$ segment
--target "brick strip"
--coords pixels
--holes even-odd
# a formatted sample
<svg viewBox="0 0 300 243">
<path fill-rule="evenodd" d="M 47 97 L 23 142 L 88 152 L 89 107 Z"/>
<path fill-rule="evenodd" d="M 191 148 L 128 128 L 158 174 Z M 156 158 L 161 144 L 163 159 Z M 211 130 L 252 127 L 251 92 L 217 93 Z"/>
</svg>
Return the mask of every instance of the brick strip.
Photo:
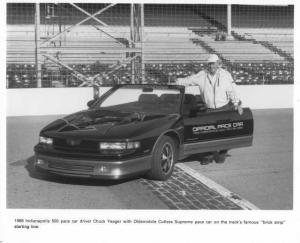
<svg viewBox="0 0 300 243">
<path fill-rule="evenodd" d="M 253 204 L 234 193 L 230 191 L 224 187 L 220 185 L 196 171 L 182 163 L 175 165 L 180 168 L 184 171 L 198 180 L 202 183 L 206 185 L 210 188 L 214 190 L 222 196 L 231 201 L 242 208 L 242 209 L 251 210 L 258 210 L 259 208 Z"/>
<path fill-rule="evenodd" d="M 140 179 L 140 183 L 144 185 L 171 209 L 203 209 L 230 210 L 253 209 L 255 205 L 252 209 L 246 202 L 240 203 L 239 196 L 230 192 L 224 188 L 220 191 L 221 186 L 218 187 L 216 183 L 214 184 L 206 178 L 205 180 L 202 175 L 182 164 L 177 164 L 174 170 L 172 177 L 165 181 L 151 181 L 153 180 Z"/>
</svg>

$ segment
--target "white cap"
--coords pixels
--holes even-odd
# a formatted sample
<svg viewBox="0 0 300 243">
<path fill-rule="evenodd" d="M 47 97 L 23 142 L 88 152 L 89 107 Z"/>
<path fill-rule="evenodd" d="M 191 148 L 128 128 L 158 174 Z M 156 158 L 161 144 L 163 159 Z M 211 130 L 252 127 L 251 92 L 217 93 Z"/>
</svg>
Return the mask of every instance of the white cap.
<svg viewBox="0 0 300 243">
<path fill-rule="evenodd" d="M 207 63 L 214 63 L 218 61 L 219 59 L 219 58 L 216 54 L 213 54 L 209 55 L 209 56 L 207 60 Z"/>
</svg>

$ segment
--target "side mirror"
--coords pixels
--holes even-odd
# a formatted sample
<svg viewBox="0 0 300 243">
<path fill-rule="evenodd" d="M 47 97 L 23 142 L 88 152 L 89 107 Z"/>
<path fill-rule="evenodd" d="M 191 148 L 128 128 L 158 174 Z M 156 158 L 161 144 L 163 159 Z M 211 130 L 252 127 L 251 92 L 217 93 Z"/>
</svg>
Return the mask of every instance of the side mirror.
<svg viewBox="0 0 300 243">
<path fill-rule="evenodd" d="M 91 100 L 87 102 L 87 105 L 89 108 L 98 100 L 94 99 L 92 100 Z"/>
</svg>

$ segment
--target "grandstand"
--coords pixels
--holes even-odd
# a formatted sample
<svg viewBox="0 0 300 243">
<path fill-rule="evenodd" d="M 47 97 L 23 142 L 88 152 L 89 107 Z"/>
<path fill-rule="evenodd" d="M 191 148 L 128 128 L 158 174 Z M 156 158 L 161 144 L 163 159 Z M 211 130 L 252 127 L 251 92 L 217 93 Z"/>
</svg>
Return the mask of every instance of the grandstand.
<svg viewBox="0 0 300 243">
<path fill-rule="evenodd" d="M 176 63 L 199 62 L 204 62 L 207 57 L 208 53 L 204 48 L 196 48 L 196 47 L 192 40 L 196 35 L 190 30 L 186 28 L 155 27 L 145 27 L 145 47 L 144 51 L 145 55 L 145 63 Z"/>
<path fill-rule="evenodd" d="M 124 59 L 126 55 L 126 45 L 98 31 L 93 27 L 79 26 L 71 33 L 65 36 L 58 47 L 54 44 L 41 48 L 42 53 L 56 55 L 60 55 L 60 60 L 68 64 L 91 64 L 97 61 L 107 63 L 114 63 L 121 59 Z M 207 53 L 205 49 L 201 48 L 196 48 L 191 39 L 196 37 L 194 33 L 186 28 L 145 27 L 145 48 L 144 50 L 146 63 L 159 62 L 197 62 L 205 61 L 207 55 L 202 55 Z M 10 63 L 19 63 L 34 64 L 34 30 L 29 30 L 24 33 L 20 30 L 24 27 L 20 26 L 13 26 L 13 30 L 9 30 L 7 39 L 8 43 L 7 60 Z M 115 26 L 106 30 L 105 26 L 102 29 L 119 40 L 125 39 L 129 39 L 129 27 Z M 47 36 L 43 32 L 42 36 Z"/>
<path fill-rule="evenodd" d="M 132 81 L 132 65 L 130 59 L 134 53 L 142 53 L 143 60 L 145 67 L 145 81 L 154 83 L 171 82 L 180 77 L 185 77 L 201 70 L 209 53 L 216 53 L 222 58 L 225 68 L 229 69 L 238 84 L 290 84 L 294 82 L 293 13 L 293 6 L 254 6 L 232 5 L 232 38 L 228 39 L 225 34 L 227 29 L 227 18 L 226 5 L 145 4 L 144 11 L 143 41 L 132 46 L 131 41 L 130 4 L 117 4 L 101 13 L 101 19 L 107 26 L 103 26 L 91 19 L 79 25 L 76 24 L 88 16 L 69 4 L 41 4 L 40 23 L 39 27 L 41 63 L 41 73 L 42 87 L 51 87 L 78 86 L 83 82 L 74 73 L 79 73 L 88 78 L 100 75 L 102 81 L 107 84 L 120 83 L 128 83 Z M 18 88 L 37 87 L 36 62 L 35 50 L 36 46 L 34 22 L 35 4 L 30 4 L 7 3 L 7 88 Z M 85 11 L 91 14 L 105 8 L 108 4 L 77 4 Z M 49 41 L 58 34 L 59 38 Z M 221 34 L 223 39 L 216 38 Z"/>
<path fill-rule="evenodd" d="M 258 43 L 254 43 L 250 41 L 231 40 L 225 41 L 216 41 L 213 36 L 207 36 L 199 37 L 199 39 L 211 48 L 215 50 L 215 52 L 221 54 L 223 57 L 231 62 L 264 62 L 268 61 L 273 62 L 277 62 L 284 61 L 284 58 L 268 49 Z M 197 42 L 197 40 L 194 41 Z"/>
<path fill-rule="evenodd" d="M 258 42 L 266 42 L 281 50 L 292 57 L 294 57 L 294 50 L 293 35 L 294 37 L 293 29 L 287 28 L 289 29 L 277 28 L 278 29 L 270 28 L 262 28 L 258 29 L 254 28 L 238 28 L 233 30 L 235 31 L 235 32 L 243 37 L 248 40 L 254 40 Z"/>
</svg>

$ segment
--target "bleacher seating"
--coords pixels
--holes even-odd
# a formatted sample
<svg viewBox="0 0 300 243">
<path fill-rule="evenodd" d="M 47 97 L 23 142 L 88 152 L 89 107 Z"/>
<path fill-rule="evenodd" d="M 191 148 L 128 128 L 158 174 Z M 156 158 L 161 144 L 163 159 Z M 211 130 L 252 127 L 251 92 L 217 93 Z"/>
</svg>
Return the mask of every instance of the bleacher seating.
<svg viewBox="0 0 300 243">
<path fill-rule="evenodd" d="M 289 84 L 293 83 L 294 78 L 293 73 L 293 64 L 289 63 L 274 63 L 270 62 L 266 63 L 254 63 L 249 62 L 245 63 L 233 63 L 230 67 L 226 66 L 224 68 L 231 72 L 233 78 L 237 84 Z M 184 64 L 151 64 L 151 70 L 157 70 L 156 72 L 161 73 L 160 77 L 164 77 L 165 82 L 174 82 L 177 78 L 189 76 L 200 71 L 205 67 L 205 63 L 192 63 L 188 64 L 184 63 Z M 156 82 L 161 82 L 163 81 L 158 79 L 157 77 Z M 150 68 L 148 66 L 148 71 Z M 159 77 L 159 75 L 155 76 Z"/>
<path fill-rule="evenodd" d="M 10 27 L 8 24 L 7 29 L 7 54 L 6 61 L 7 63 L 22 64 L 34 64 L 35 47 L 34 36 L 34 25 L 22 26 L 17 27 L 12 25 Z"/>
<path fill-rule="evenodd" d="M 42 54 L 48 54 L 57 58 L 61 61 L 67 64 L 92 64 L 97 61 L 109 64 L 115 63 L 126 58 L 127 48 L 123 41 L 129 39 L 129 27 L 117 26 L 106 28 L 100 28 L 117 39 L 114 39 L 99 31 L 92 27 L 82 26 L 75 27 L 75 29 L 63 36 L 61 41 L 57 40 L 54 42 L 46 45 L 42 45 L 41 50 Z M 146 63 L 160 62 L 179 62 L 204 61 L 206 57 L 200 54 L 207 54 L 206 50 L 195 46 L 191 40 L 196 36 L 192 31 L 186 28 L 176 27 L 171 28 L 161 27 L 145 27 L 144 48 L 144 57 Z M 31 28 L 27 32 L 21 31 L 22 27 L 18 27 L 14 26 L 12 31 L 8 31 L 7 58 L 7 63 L 27 63 L 34 64 L 34 52 L 35 48 L 34 37 L 34 32 Z M 42 35 L 46 38 L 46 34 L 42 31 Z"/>
<path fill-rule="evenodd" d="M 286 61 L 293 62 L 293 21 L 294 9 L 293 5 L 283 6 L 267 6 L 245 5 L 232 5 L 232 16 L 231 21 L 233 33 L 233 36 L 240 35 L 244 41 L 248 40 L 253 42 L 253 44 L 259 44 L 270 50 L 272 52 L 283 57 Z M 222 31 L 227 32 L 227 12 L 226 5 L 220 5 L 214 6 L 210 5 L 206 5 L 195 9 L 194 12 L 204 19 L 210 24 Z M 263 52 L 262 55 L 267 54 Z"/>
<path fill-rule="evenodd" d="M 264 62 L 268 61 L 273 62 L 284 61 L 284 58 L 268 49 L 260 44 L 256 44 L 251 41 L 230 40 L 222 41 L 216 41 L 214 35 L 207 35 L 203 36 L 198 36 L 198 39 L 205 42 L 209 46 L 226 59 L 232 62 Z M 197 41 L 194 42 L 197 43 Z"/>
<path fill-rule="evenodd" d="M 264 63 L 233 63 L 231 72 L 234 79 L 237 84 L 292 84 L 294 80 L 294 68 L 292 63 L 277 63 L 268 62 Z"/>
<path fill-rule="evenodd" d="M 197 36 L 192 31 L 186 28 L 181 28 L 177 27 L 175 28 L 155 27 L 157 28 L 149 27 L 145 27 L 145 34 L 144 55 L 146 63 L 170 63 L 199 62 L 203 62 L 206 58 L 208 54 L 204 48 L 197 48 L 191 40 Z"/>
<path fill-rule="evenodd" d="M 34 65 L 22 64 L 24 65 L 18 64 L 12 65 L 7 65 L 6 74 L 6 80 L 8 88 L 26 88 L 35 87 L 36 85 L 35 67 Z"/>
<path fill-rule="evenodd" d="M 288 14 L 290 10 L 280 13 L 272 6 L 262 9 L 258 6 L 246 6 L 232 5 L 232 17 L 233 31 L 246 38 L 242 40 L 236 39 L 232 40 L 214 41 L 219 31 L 226 29 L 226 5 L 191 5 L 145 4 L 144 55 L 146 79 L 148 83 L 156 83 L 171 82 L 180 77 L 184 77 L 197 72 L 204 68 L 204 63 L 209 53 L 213 52 L 219 54 L 223 60 L 226 68 L 230 70 L 237 84 L 262 84 L 293 83 L 294 78 L 293 69 L 293 62 L 277 51 L 279 50 L 293 57 L 293 27 L 290 22 L 292 18 Z M 91 24 L 90 22 L 77 26 L 54 41 L 41 47 L 41 54 L 49 54 L 87 77 L 92 77 L 97 74 L 106 72 L 110 70 L 110 65 L 121 62 L 130 56 L 128 52 L 130 29 L 130 4 L 125 4 L 121 6 L 115 6 L 102 14 L 101 19 L 112 26 L 105 27 Z M 35 48 L 33 19 L 25 24 L 16 22 L 9 14 L 7 25 L 7 87 L 11 88 L 26 87 L 36 87 L 35 65 Z M 42 61 L 42 81 L 43 87 L 51 87 L 78 86 L 82 83 L 65 68 L 53 63 L 43 56 Z M 102 77 L 105 84 L 124 83 L 130 83 L 131 79 L 130 62 L 124 62 L 123 66 L 115 72 Z M 58 33 L 58 27 L 57 23 L 45 25 L 46 19 L 42 11 L 41 26 L 41 43 Z M 86 15 L 82 14 L 72 15 L 68 8 L 63 19 L 62 31 L 79 21 Z M 276 11 L 278 21 L 272 22 L 273 16 L 263 16 Z M 92 12 L 93 5 L 85 4 L 86 10 Z M 31 4 L 30 12 L 32 16 L 34 4 Z M 279 21 L 281 17 L 286 20 Z M 254 17 L 258 21 L 253 21 Z M 259 25 L 264 22 L 264 26 Z M 116 38 L 108 37 L 110 35 Z"/>
<path fill-rule="evenodd" d="M 292 63 L 260 62 L 245 62 L 241 63 L 237 62 L 225 67 L 224 68 L 231 72 L 234 79 L 237 84 L 292 84 L 294 80 L 294 68 Z M 173 83 L 177 78 L 189 76 L 196 73 L 205 68 L 205 63 L 150 63 L 145 65 L 146 81 L 149 83 Z M 36 81 L 34 65 L 18 65 L 7 65 L 7 82 L 9 88 L 25 88 L 36 87 Z M 76 87 L 80 85 L 81 81 L 71 75 L 70 71 L 62 68 L 55 72 L 46 70 L 44 65 L 42 79 L 43 87 Z M 118 71 L 103 77 L 102 81 L 104 85 L 108 85 L 120 83 L 131 83 L 131 74 L 129 65 L 123 65 Z M 70 66 L 87 77 L 92 77 L 97 74 L 109 71 L 110 69 L 110 65 L 96 63 L 92 65 L 88 64 L 74 64 Z"/>
<path fill-rule="evenodd" d="M 107 63 L 113 63 L 126 57 L 126 46 L 118 39 L 127 39 L 129 34 L 129 27 L 101 28 L 106 32 L 117 38 L 116 40 L 107 36 L 107 35 L 91 26 L 90 27 L 84 26 L 78 26 L 73 31 L 62 36 L 61 39 L 58 39 L 53 42 L 43 45 L 44 41 L 52 36 L 43 31 L 41 33 L 41 54 L 49 54 L 56 57 L 61 61 L 67 64 L 74 63 L 78 63 L 91 64 L 97 61 L 103 61 Z M 34 64 L 35 52 L 34 31 L 33 26 L 29 26 L 24 30 L 21 25 L 18 26 L 8 26 L 7 45 L 7 63 Z M 47 27 L 41 26 L 42 31 Z"/>
<path fill-rule="evenodd" d="M 271 44 L 285 52 L 293 57 L 294 57 L 294 42 L 293 37 L 294 39 L 293 29 L 285 28 L 276 28 L 278 29 L 270 28 L 234 28 L 235 32 L 241 35 L 246 39 L 251 39 L 257 41 L 262 41 L 267 42 Z"/>
</svg>

